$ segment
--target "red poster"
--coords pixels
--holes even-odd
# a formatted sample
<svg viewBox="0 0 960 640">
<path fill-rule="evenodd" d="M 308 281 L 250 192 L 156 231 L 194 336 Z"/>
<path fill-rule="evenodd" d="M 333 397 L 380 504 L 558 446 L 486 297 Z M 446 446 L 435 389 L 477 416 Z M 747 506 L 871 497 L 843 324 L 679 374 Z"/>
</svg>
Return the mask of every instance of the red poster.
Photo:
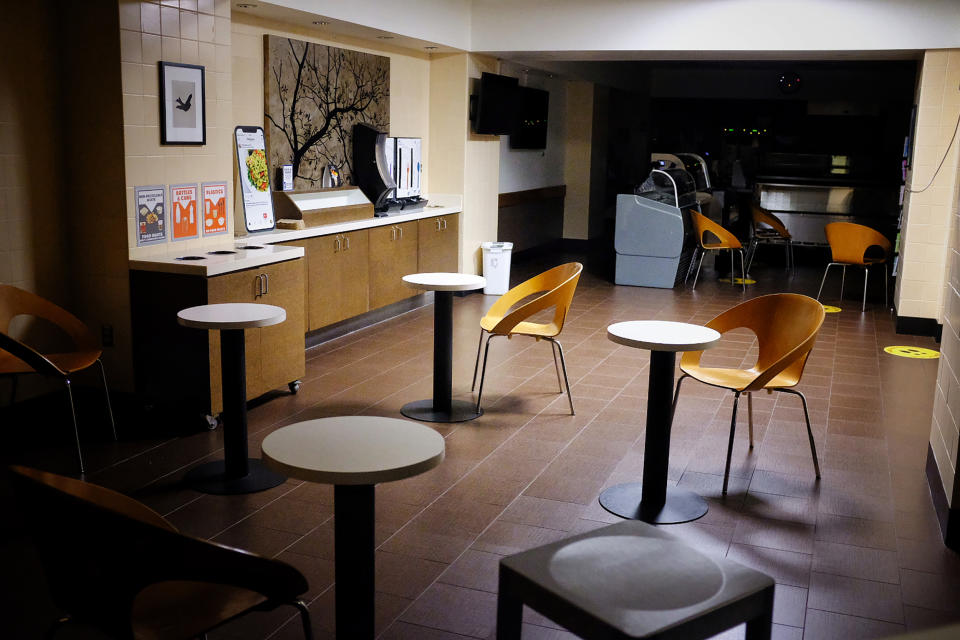
<svg viewBox="0 0 960 640">
<path fill-rule="evenodd" d="M 203 233 L 207 235 L 227 233 L 227 182 L 221 182 L 217 183 L 206 183 L 202 185 L 202 194 L 204 206 Z"/>
<path fill-rule="evenodd" d="M 199 237 L 199 226 L 197 209 L 198 189 L 197 184 L 184 184 L 182 185 L 171 185 L 170 190 L 172 207 L 170 224 L 172 231 L 172 238 L 175 241 Z"/>
</svg>

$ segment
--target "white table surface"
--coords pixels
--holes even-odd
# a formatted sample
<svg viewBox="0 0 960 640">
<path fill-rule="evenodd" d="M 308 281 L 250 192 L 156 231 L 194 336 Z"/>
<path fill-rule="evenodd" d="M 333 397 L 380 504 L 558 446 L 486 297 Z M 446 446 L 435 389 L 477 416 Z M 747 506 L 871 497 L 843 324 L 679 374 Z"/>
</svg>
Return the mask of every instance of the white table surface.
<svg viewBox="0 0 960 640">
<path fill-rule="evenodd" d="M 485 287 L 486 281 L 484 277 L 470 274 L 441 272 L 420 273 L 405 275 L 402 279 L 406 286 L 417 289 L 439 291 L 463 291 L 479 289 Z"/>
<path fill-rule="evenodd" d="M 654 351 L 672 351 L 677 352 L 705 350 L 715 345 L 722 335 L 718 331 L 699 325 L 678 322 L 652 321 L 630 321 L 617 323 L 607 326 L 607 339 L 622 345 Z"/>
<path fill-rule="evenodd" d="M 177 312 L 179 324 L 188 327 L 213 330 L 254 328 L 275 325 L 286 320 L 286 311 L 279 306 L 251 303 L 226 303 L 195 306 Z"/>
<path fill-rule="evenodd" d="M 444 438 L 431 428 L 412 421 L 376 416 L 344 416 L 306 421 L 283 427 L 270 434 L 262 441 L 261 449 L 264 462 L 271 468 L 291 477 L 307 481 L 340 485 L 365 485 L 398 480 L 420 474 L 439 465 L 445 454 Z"/>
</svg>

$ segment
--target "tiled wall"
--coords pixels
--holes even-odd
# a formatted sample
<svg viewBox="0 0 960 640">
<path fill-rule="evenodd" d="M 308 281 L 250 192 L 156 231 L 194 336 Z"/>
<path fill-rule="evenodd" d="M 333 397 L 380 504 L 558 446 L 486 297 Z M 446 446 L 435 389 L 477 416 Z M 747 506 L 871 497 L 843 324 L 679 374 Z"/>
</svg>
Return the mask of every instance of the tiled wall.
<svg viewBox="0 0 960 640">
<path fill-rule="evenodd" d="M 171 0 L 155 1 L 119 0 L 119 7 L 126 181 L 127 243 L 130 257 L 139 257 L 172 251 L 185 251 L 224 242 L 233 235 L 232 221 L 226 238 L 222 235 L 141 247 L 136 246 L 134 186 L 227 181 L 229 193 L 233 187 L 232 105 L 231 8 L 228 0 Z M 206 146 L 160 145 L 158 86 L 158 64 L 159 60 L 205 66 Z"/>
<path fill-rule="evenodd" d="M 900 316 L 927 318 L 943 321 L 948 266 L 947 251 L 950 235 L 958 161 L 960 157 L 960 140 L 948 148 L 960 111 L 960 50 L 949 50 L 927 51 L 924 56 L 920 78 L 915 145 L 910 180 L 913 190 L 920 190 L 929 183 L 941 159 L 946 155 L 942 168 L 930 187 L 921 193 L 907 194 L 901 241 L 901 263 L 896 292 L 897 311 Z"/>
<path fill-rule="evenodd" d="M 958 447 L 960 443 L 960 375 L 960 223 L 960 173 L 955 169 L 954 174 L 957 181 L 954 193 L 954 204 L 952 208 L 953 232 L 950 236 L 948 252 L 949 276 L 946 284 L 944 321 L 930 442 L 943 483 L 946 496 L 952 508 L 960 497 L 960 477 L 957 473 Z"/>
</svg>

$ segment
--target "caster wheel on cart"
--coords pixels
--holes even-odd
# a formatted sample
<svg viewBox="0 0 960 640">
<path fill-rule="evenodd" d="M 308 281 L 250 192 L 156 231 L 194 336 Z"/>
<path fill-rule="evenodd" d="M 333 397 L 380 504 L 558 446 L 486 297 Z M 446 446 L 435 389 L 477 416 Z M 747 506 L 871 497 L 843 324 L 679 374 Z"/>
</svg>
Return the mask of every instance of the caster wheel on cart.
<svg viewBox="0 0 960 640">
<path fill-rule="evenodd" d="M 300 389 L 301 385 L 302 384 L 300 380 L 296 380 L 289 383 L 288 387 L 291 393 L 292 394 L 296 395 Z"/>
</svg>

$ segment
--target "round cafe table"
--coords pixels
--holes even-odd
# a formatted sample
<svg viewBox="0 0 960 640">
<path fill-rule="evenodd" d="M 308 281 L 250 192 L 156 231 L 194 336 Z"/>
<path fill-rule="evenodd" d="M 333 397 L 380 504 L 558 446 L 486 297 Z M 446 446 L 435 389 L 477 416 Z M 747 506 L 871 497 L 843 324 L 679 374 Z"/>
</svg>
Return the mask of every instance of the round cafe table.
<svg viewBox="0 0 960 640">
<path fill-rule="evenodd" d="M 625 483 L 605 489 L 598 500 L 607 511 L 625 518 L 641 520 L 653 524 L 666 524 L 687 522 L 702 517 L 708 510 L 706 501 L 694 492 L 667 485 L 674 378 L 675 356 L 676 352 L 699 351 L 713 347 L 720 338 L 718 331 L 702 326 L 684 323 L 663 321 L 628 321 L 610 325 L 607 329 L 608 339 L 623 346 L 651 350 L 649 370 L 645 444 L 642 483 Z"/>
<path fill-rule="evenodd" d="M 193 468 L 187 473 L 185 480 L 191 487 L 201 492 L 225 495 L 252 493 L 268 489 L 283 483 L 285 477 L 263 466 L 260 460 L 248 457 L 247 434 L 245 345 L 244 330 L 274 325 L 285 321 L 286 313 L 283 308 L 272 305 L 249 303 L 225 303 L 192 307 L 178 311 L 178 323 L 186 327 L 220 331 L 224 443 L 224 460 L 210 462 Z"/>
<path fill-rule="evenodd" d="M 453 306 L 453 293 L 457 291 L 468 291 L 482 288 L 487 284 L 484 277 L 469 274 L 437 272 L 406 275 L 402 279 L 405 285 L 411 288 L 435 291 L 434 312 L 434 359 L 433 398 L 406 403 L 401 409 L 401 413 L 408 418 L 422 421 L 448 423 L 472 420 L 482 415 L 483 411 L 477 409 L 473 403 L 452 399 Z"/>
<path fill-rule="evenodd" d="M 336 594 L 335 599 L 337 637 L 365 640 L 374 638 L 375 556 L 375 484 L 403 479 L 422 473 L 439 465 L 445 454 L 444 438 L 430 427 L 405 420 L 374 416 L 346 416 L 305 421 L 280 428 L 267 436 L 261 444 L 263 460 L 270 468 L 296 479 L 334 485 L 335 571 Z"/>
</svg>

